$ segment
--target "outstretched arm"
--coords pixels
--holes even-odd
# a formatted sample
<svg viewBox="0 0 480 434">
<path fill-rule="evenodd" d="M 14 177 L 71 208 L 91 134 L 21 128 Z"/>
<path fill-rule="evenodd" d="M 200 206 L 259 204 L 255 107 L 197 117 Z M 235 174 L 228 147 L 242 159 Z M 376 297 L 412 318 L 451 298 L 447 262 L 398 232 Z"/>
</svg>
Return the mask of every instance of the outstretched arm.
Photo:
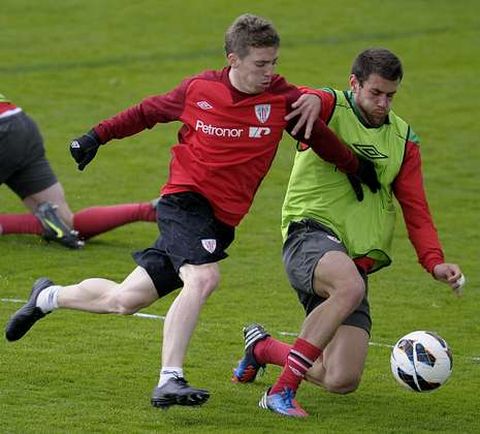
<svg viewBox="0 0 480 434">
<path fill-rule="evenodd" d="M 402 167 L 393 184 L 393 191 L 401 206 L 410 241 L 414 247 L 421 265 L 437 280 L 448 284 L 457 295 L 461 295 L 461 290 L 465 282 L 463 275 L 458 265 L 444 262 L 444 255 L 429 208 L 423 184 L 420 153 L 418 144 L 410 141 L 406 145 L 405 157 Z"/>
<path fill-rule="evenodd" d="M 173 121 L 178 119 L 184 108 L 185 94 L 190 80 L 186 79 L 180 85 L 171 91 L 165 94 L 149 97 L 138 104 L 127 109 L 106 120 L 102 121 L 86 134 L 73 140 L 70 145 L 70 151 L 72 156 L 78 165 L 78 169 L 82 170 L 93 160 L 100 146 L 108 142 L 113 139 L 121 139 L 138 133 L 146 129 L 151 129 L 155 124 Z"/>
</svg>

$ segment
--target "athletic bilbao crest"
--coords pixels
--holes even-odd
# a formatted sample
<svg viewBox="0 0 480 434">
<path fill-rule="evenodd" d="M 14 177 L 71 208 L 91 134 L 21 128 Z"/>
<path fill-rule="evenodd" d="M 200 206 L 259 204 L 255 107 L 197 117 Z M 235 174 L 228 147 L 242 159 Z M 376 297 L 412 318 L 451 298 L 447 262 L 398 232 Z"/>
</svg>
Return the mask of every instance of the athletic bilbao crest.
<svg viewBox="0 0 480 434">
<path fill-rule="evenodd" d="M 271 109 L 271 105 L 269 104 L 261 104 L 259 105 L 255 105 L 255 113 L 257 118 L 261 123 L 265 123 L 268 119 L 270 115 Z"/>
<path fill-rule="evenodd" d="M 213 253 L 215 251 L 216 247 L 216 240 L 214 239 L 203 239 L 201 240 L 203 248 L 209 252 L 209 253 Z"/>
</svg>

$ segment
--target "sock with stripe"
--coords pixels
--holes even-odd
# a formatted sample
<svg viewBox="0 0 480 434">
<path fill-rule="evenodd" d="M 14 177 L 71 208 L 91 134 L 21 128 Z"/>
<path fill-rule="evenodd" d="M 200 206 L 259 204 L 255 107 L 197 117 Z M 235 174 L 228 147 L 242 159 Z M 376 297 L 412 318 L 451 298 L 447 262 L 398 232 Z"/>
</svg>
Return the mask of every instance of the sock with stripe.
<svg viewBox="0 0 480 434">
<path fill-rule="evenodd" d="M 321 349 L 313 345 L 307 341 L 301 338 L 297 338 L 288 355 L 287 360 L 280 376 L 275 384 L 271 387 L 270 394 L 282 392 L 285 387 L 287 387 L 295 392 L 298 388 L 305 375 L 305 374 L 315 361 L 322 353 Z"/>
</svg>

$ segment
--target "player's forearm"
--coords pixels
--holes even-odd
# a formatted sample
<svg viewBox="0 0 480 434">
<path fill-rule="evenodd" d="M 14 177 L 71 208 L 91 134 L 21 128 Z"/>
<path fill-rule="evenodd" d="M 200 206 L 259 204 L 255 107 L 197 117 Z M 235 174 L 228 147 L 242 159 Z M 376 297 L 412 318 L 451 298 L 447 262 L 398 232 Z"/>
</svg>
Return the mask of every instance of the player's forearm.
<svg viewBox="0 0 480 434">
<path fill-rule="evenodd" d="M 393 191 L 402 209 L 403 214 L 409 238 L 417 254 L 418 259 L 420 263 L 427 271 L 431 273 L 436 265 L 444 262 L 444 255 L 428 204 L 423 183 L 423 179 L 421 167 L 421 159 L 418 145 L 412 142 L 407 142 L 406 146 L 406 150 L 403 163 L 399 173 L 393 183 Z"/>
<path fill-rule="evenodd" d="M 306 140 L 302 137 L 294 137 L 305 143 L 320 157 L 324 160 L 335 165 L 341 171 L 345 173 L 356 173 L 358 168 L 358 159 L 351 149 L 344 144 L 339 139 L 322 120 L 318 120 L 314 125 L 310 139 Z"/>
<path fill-rule="evenodd" d="M 148 126 L 144 118 L 138 105 L 130 108 L 112 117 L 101 122 L 96 126 L 93 129 L 98 136 L 102 144 L 106 143 L 113 139 L 121 139 L 138 133 L 149 127 Z"/>
<path fill-rule="evenodd" d="M 152 96 L 146 98 L 138 104 L 127 109 L 121 112 L 109 119 L 103 121 L 93 128 L 95 132 L 99 137 L 102 144 L 114 139 L 121 139 L 138 133 L 146 129 L 151 129 L 158 123 L 165 123 L 178 120 L 185 107 L 185 96 L 189 81 L 185 80 L 182 84 L 169 92 L 164 94 Z"/>
</svg>

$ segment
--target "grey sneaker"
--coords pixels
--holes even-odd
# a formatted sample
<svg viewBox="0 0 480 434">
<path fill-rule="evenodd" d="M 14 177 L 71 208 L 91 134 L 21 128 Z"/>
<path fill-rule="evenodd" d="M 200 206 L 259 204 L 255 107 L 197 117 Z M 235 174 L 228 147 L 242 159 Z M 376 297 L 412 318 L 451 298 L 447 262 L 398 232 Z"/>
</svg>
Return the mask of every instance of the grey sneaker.
<svg viewBox="0 0 480 434">
<path fill-rule="evenodd" d="M 84 246 L 84 241 L 79 239 L 78 232 L 68 226 L 61 220 L 56 211 L 57 207 L 49 202 L 42 202 L 37 208 L 34 215 L 39 219 L 44 229 L 43 238 L 48 241 L 54 241 L 73 249 L 78 249 Z"/>
<path fill-rule="evenodd" d="M 195 406 L 203 404 L 208 400 L 210 395 L 208 391 L 191 387 L 184 378 L 178 377 L 170 378 L 164 385 L 154 388 L 151 399 L 151 404 L 155 407 L 166 409 L 173 405 L 190 406 Z"/>
<path fill-rule="evenodd" d="M 55 285 L 52 281 L 46 278 L 40 278 L 33 285 L 28 302 L 22 307 L 12 316 L 7 324 L 5 333 L 7 341 L 16 341 L 23 337 L 38 320 L 46 316 L 46 313 L 42 312 L 40 308 L 36 307 L 36 301 L 40 292 L 49 287 Z"/>
</svg>

